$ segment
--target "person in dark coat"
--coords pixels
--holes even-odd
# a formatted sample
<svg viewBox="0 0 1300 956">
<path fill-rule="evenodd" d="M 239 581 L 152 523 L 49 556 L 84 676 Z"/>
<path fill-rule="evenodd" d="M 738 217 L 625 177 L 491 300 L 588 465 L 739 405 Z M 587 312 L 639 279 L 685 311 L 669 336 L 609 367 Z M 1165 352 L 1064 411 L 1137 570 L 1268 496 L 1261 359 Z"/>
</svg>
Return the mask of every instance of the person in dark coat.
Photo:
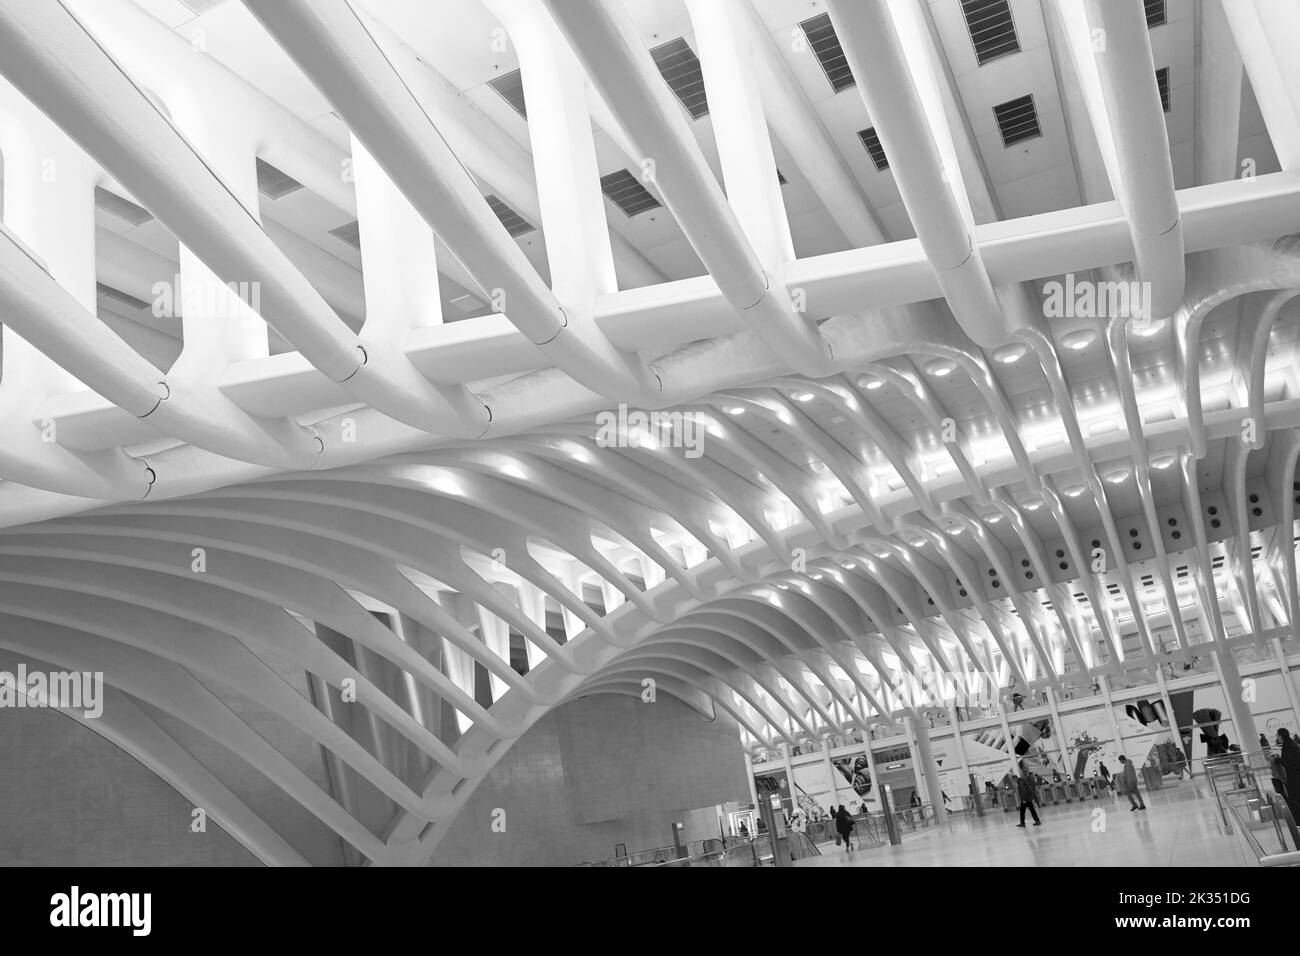
<svg viewBox="0 0 1300 956">
<path fill-rule="evenodd" d="M 852 852 L 851 835 L 856 824 L 844 806 L 840 805 L 835 814 L 835 827 L 844 845 L 846 852 Z"/>
<path fill-rule="evenodd" d="M 1034 826 L 1040 826 L 1041 822 L 1034 806 L 1037 798 L 1036 790 L 1029 773 L 1022 763 L 1021 768 L 1021 774 L 1017 779 L 1017 790 L 1019 802 L 1019 808 L 1020 822 L 1016 825 L 1020 828 L 1025 828 L 1025 812 L 1027 808 L 1034 819 Z"/>
<path fill-rule="evenodd" d="M 1280 748 L 1280 758 L 1287 794 L 1287 801 L 1293 817 L 1300 823 L 1300 747 L 1287 728 L 1283 728 L 1278 730 L 1278 737 Z"/>
<path fill-rule="evenodd" d="M 1099 770 L 1100 774 L 1107 786 L 1113 789 L 1114 785 L 1111 778 L 1111 774 L 1109 770 L 1103 762 L 1099 762 Z"/>
</svg>

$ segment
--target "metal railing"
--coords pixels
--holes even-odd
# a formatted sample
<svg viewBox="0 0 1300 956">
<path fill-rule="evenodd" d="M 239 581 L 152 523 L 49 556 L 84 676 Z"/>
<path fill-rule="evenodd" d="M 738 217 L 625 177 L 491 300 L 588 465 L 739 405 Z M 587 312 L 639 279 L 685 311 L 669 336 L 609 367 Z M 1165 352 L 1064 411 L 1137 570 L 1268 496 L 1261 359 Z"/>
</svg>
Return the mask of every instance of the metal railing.
<svg viewBox="0 0 1300 956">
<path fill-rule="evenodd" d="M 1285 797 L 1278 790 L 1270 751 L 1233 752 L 1204 760 L 1204 774 L 1212 789 L 1227 834 L 1239 833 L 1260 866 L 1300 866 L 1300 834 Z"/>
</svg>

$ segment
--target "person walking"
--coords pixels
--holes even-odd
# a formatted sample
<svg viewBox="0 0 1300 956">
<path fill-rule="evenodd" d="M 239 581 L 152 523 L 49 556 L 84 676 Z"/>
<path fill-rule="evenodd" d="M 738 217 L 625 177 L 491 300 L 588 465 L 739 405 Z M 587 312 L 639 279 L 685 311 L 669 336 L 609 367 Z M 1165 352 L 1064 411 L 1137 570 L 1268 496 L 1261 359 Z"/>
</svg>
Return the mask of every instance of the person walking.
<svg viewBox="0 0 1300 956">
<path fill-rule="evenodd" d="M 1300 747 L 1287 728 L 1280 728 L 1278 732 L 1281 765 L 1286 791 L 1287 802 L 1294 819 L 1300 822 Z"/>
<path fill-rule="evenodd" d="M 1107 787 L 1113 790 L 1114 788 L 1114 784 L 1112 780 L 1110 771 L 1103 762 L 1099 762 L 1099 772 Z"/>
<path fill-rule="evenodd" d="M 844 806 L 840 805 L 835 815 L 835 825 L 837 833 L 845 848 L 846 853 L 852 852 L 851 834 L 856 824 Z"/>
<path fill-rule="evenodd" d="M 1132 812 L 1147 809 L 1145 805 L 1139 785 L 1135 765 L 1125 756 L 1121 755 L 1119 758 L 1122 768 L 1118 778 L 1118 789 L 1129 797 Z"/>
<path fill-rule="evenodd" d="M 1041 822 L 1035 808 L 1037 796 L 1035 788 L 1029 773 L 1021 763 L 1021 774 L 1017 780 L 1017 789 L 1019 801 L 1019 809 L 1020 821 L 1017 825 L 1018 828 L 1025 828 L 1025 812 L 1027 808 L 1033 818 L 1034 826 L 1040 826 Z"/>
</svg>

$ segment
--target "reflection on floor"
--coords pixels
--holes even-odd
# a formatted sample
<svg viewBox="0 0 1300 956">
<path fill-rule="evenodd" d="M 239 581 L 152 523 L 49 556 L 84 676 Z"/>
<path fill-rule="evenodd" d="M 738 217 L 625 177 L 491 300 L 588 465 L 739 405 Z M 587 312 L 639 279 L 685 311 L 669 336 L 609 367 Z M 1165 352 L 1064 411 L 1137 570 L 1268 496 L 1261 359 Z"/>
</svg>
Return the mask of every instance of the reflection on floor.
<svg viewBox="0 0 1300 956">
<path fill-rule="evenodd" d="M 832 844 L 822 848 L 823 856 L 797 861 L 796 866 L 1123 866 L 1144 867 L 1187 866 L 1244 866 L 1250 863 L 1238 837 L 1223 834 L 1217 822 L 1217 807 L 1208 785 L 1199 779 L 1177 783 L 1146 795 L 1147 811 L 1130 812 L 1126 797 L 1041 807 L 1042 827 L 1015 828 L 1019 815 L 994 809 L 981 817 L 958 815 L 948 817 L 949 826 L 905 836 L 901 844 L 846 853 Z"/>
</svg>

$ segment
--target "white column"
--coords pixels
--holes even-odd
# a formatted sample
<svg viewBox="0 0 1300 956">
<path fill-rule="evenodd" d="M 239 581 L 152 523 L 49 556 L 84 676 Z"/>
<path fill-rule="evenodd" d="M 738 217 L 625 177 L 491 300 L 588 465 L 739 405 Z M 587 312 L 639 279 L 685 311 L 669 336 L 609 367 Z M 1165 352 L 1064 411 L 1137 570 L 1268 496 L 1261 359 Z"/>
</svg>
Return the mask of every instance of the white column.
<svg viewBox="0 0 1300 956">
<path fill-rule="evenodd" d="M 1211 651 L 1234 727 L 1236 741 L 1231 741 L 1239 744 L 1243 752 L 1250 750 L 1257 737 L 1254 718 L 1247 703 L 1243 699 L 1242 677 L 1233 657 L 1230 649 Z"/>
<path fill-rule="evenodd" d="M 1115 712 L 1115 708 L 1110 691 L 1108 677 L 1100 673 L 1097 678 L 1099 686 L 1101 690 L 1108 719 L 1113 732 L 1117 751 L 1121 754 L 1125 752 L 1125 744 Z"/>
<path fill-rule="evenodd" d="M 389 337 L 400 343 L 411 328 L 442 324 L 443 320 L 433 231 L 356 137 L 352 136 L 352 169 L 355 183 L 359 232 L 364 265 L 363 276 L 365 299 L 365 333 L 378 339 Z"/>
<path fill-rule="evenodd" d="M 1020 772 L 1017 755 L 1015 754 L 1012 734 L 1006 714 L 1004 702 L 1000 691 L 995 698 L 999 718 L 1004 735 L 1004 745 L 1007 751 L 1009 764 L 1012 773 L 1018 776 Z"/>
<path fill-rule="evenodd" d="M 925 785 L 925 798 L 923 802 L 931 802 L 937 815 L 942 813 L 942 794 L 937 767 L 933 756 L 929 728 L 923 717 L 909 715 L 907 722 L 912 730 L 909 736 L 913 742 L 914 760 L 920 765 L 922 779 Z"/>
<path fill-rule="evenodd" d="M 753 67 L 761 52 L 753 48 L 753 35 L 734 26 L 747 16 L 742 6 L 748 0 L 687 0 L 686 5 L 692 22 L 728 199 L 742 228 L 764 268 L 771 271 L 794 258 L 794 250 L 778 178 L 765 114 Z"/>
<path fill-rule="evenodd" d="M 954 744 L 963 772 L 963 785 L 970 787 L 971 773 L 962 737 L 960 723 L 958 719 L 955 702 L 950 702 L 949 707 L 950 720 L 954 731 Z M 979 799 L 977 793 L 974 799 Z"/>
</svg>

